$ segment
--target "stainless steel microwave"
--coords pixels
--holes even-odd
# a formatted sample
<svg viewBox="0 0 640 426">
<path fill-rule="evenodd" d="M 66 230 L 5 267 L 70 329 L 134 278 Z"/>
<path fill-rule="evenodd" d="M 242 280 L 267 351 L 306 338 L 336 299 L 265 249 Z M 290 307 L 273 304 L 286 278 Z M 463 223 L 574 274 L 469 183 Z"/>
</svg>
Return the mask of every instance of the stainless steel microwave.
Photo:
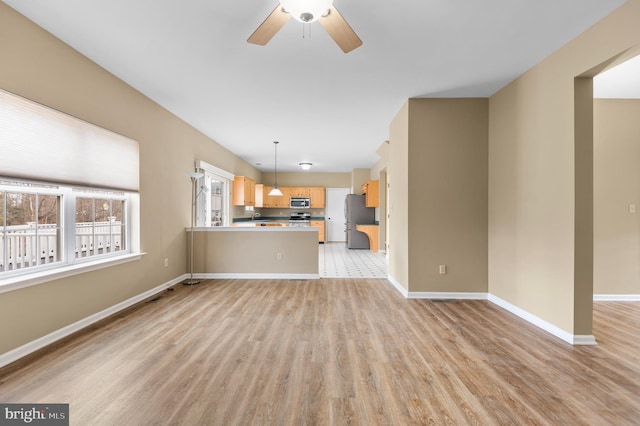
<svg viewBox="0 0 640 426">
<path fill-rule="evenodd" d="M 306 197 L 291 197 L 290 200 L 290 208 L 294 209 L 301 209 L 310 208 L 310 198 Z"/>
</svg>

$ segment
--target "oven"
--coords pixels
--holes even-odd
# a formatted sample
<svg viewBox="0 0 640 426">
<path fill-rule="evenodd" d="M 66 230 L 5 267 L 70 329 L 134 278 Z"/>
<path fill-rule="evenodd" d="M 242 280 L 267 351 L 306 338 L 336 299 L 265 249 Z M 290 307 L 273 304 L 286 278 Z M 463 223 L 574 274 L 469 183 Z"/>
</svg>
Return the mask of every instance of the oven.
<svg viewBox="0 0 640 426">
<path fill-rule="evenodd" d="M 289 227 L 306 227 L 310 226 L 310 222 L 311 214 L 306 212 L 291 212 L 289 220 Z"/>
</svg>

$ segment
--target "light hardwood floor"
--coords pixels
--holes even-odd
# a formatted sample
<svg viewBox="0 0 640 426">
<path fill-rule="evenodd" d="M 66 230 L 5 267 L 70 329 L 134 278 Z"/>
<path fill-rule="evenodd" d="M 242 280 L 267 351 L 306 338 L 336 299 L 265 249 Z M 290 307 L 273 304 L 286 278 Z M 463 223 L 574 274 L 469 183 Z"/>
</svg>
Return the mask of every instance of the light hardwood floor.
<svg viewBox="0 0 640 426">
<path fill-rule="evenodd" d="M 0 402 L 70 402 L 71 425 L 343 425 L 468 424 L 491 425 L 640 425 L 640 302 L 596 302 L 594 331 L 600 345 L 574 348 L 486 301 L 446 301 L 406 300 L 384 279 L 324 279 L 307 281 L 283 280 L 246 281 L 216 280 L 189 287 L 177 286 L 154 301 L 145 302 L 98 325 L 31 359 L 24 367 L 0 369 Z"/>
</svg>

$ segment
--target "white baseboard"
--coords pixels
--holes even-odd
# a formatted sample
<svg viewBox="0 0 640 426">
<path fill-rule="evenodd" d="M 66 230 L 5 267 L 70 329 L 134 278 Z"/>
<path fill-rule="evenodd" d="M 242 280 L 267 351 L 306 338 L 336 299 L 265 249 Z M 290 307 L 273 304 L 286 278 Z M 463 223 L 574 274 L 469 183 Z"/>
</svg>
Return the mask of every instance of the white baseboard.
<svg viewBox="0 0 640 426">
<path fill-rule="evenodd" d="M 15 361 L 105 318 L 129 307 L 189 278 L 189 274 L 184 274 L 161 285 L 88 317 L 53 332 L 10 351 L 0 355 L 0 367 L 3 367 Z M 573 345 L 597 345 L 595 337 L 591 335 L 572 335 L 545 321 L 493 295 L 485 293 L 446 292 L 410 292 L 389 275 L 388 280 L 406 299 L 437 299 L 488 300 L 561 339 Z M 236 274 L 212 273 L 210 274 L 194 274 L 194 278 L 205 279 L 292 279 L 296 280 L 319 279 L 319 274 Z M 640 295 L 594 295 L 594 300 L 609 301 L 640 301 Z"/>
<path fill-rule="evenodd" d="M 389 274 L 387 278 L 396 289 L 407 299 L 450 299 L 473 300 L 486 300 L 488 296 L 488 293 L 461 292 L 410 292 L 405 288 L 396 280 L 391 276 Z"/>
<path fill-rule="evenodd" d="M 299 280 L 320 279 L 320 274 L 295 274 L 277 273 L 273 274 L 257 273 L 193 273 L 194 278 L 203 279 L 278 279 Z"/>
<path fill-rule="evenodd" d="M 487 299 L 491 302 L 503 308 L 519 317 L 557 337 L 564 341 L 573 345 L 597 345 L 594 335 L 574 335 L 565 331 L 550 323 L 514 305 L 496 296 L 489 294 Z"/>
<path fill-rule="evenodd" d="M 595 301 L 640 301 L 640 294 L 594 294 L 593 299 Z"/>
<path fill-rule="evenodd" d="M 487 300 L 488 297 L 488 293 L 464 292 L 409 292 L 407 298 L 410 299 L 447 299 L 470 300 Z"/>
<path fill-rule="evenodd" d="M 183 281 L 188 278 L 188 274 L 184 274 L 165 283 L 113 306 L 55 331 L 10 351 L 0 355 L 0 367 L 3 367 L 46 346 L 51 344 L 78 331 L 131 306 Z"/>
<path fill-rule="evenodd" d="M 566 342 L 575 345 L 597 345 L 594 335 L 574 335 L 565 331 L 546 321 L 500 298 L 489 293 L 457 292 L 410 292 L 405 288 L 391 276 L 389 274 L 388 279 L 395 288 L 407 299 L 448 299 L 471 300 L 487 300 L 505 309 L 515 315 L 544 330 Z M 627 300 L 635 300 L 633 299 L 624 299 Z"/>
<path fill-rule="evenodd" d="M 408 298 L 408 290 L 405 288 L 396 280 L 390 275 L 389 274 L 387 278 L 391 284 L 404 296 L 402 297 Z"/>
</svg>

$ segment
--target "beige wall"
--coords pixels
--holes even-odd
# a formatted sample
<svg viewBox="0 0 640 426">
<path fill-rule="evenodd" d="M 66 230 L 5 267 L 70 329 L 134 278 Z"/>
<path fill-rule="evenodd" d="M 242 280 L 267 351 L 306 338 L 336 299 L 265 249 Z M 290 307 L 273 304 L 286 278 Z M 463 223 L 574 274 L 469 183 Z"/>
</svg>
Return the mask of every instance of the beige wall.
<svg viewBox="0 0 640 426">
<path fill-rule="evenodd" d="M 140 151 L 141 248 L 145 254 L 142 260 L 6 293 L 0 295 L 0 354 L 8 351 L 144 292 L 186 273 L 186 238 L 184 228 L 189 224 L 191 184 L 185 173 L 193 169 L 196 158 L 236 174 L 260 176 L 255 169 L 219 145 L 30 22 L 4 4 L 0 2 L 0 88 L 4 89 L 139 141 Z M 164 267 L 164 258 L 169 259 L 169 267 Z"/>
<path fill-rule="evenodd" d="M 594 294 L 640 294 L 640 99 L 596 99 L 594 107 Z M 637 214 L 630 213 L 629 204 L 635 204 Z"/>
<path fill-rule="evenodd" d="M 487 292 L 487 199 L 488 99 L 409 99 L 409 178 L 408 182 L 409 258 L 409 291 L 414 292 Z M 439 275 L 439 265 L 447 265 L 447 274 Z"/>
<path fill-rule="evenodd" d="M 389 275 L 408 292 L 487 293 L 487 277 L 488 119 L 488 99 L 409 99 L 391 123 L 387 178 L 390 185 L 389 204 Z M 439 274 L 439 265 L 446 265 L 447 274 Z M 376 167 L 382 169 L 383 165 L 379 163 Z"/>
<path fill-rule="evenodd" d="M 194 232 L 194 273 L 246 274 L 270 274 L 283 275 L 287 274 L 302 275 L 319 275 L 318 240 L 318 232 L 317 228 L 305 230 L 295 230 L 275 231 L 270 229 L 266 230 L 221 230 L 198 232 Z M 277 254 L 282 254 L 279 261 Z"/>
<path fill-rule="evenodd" d="M 380 181 L 379 190 L 379 207 L 376 209 L 375 218 L 379 223 L 379 250 L 386 251 L 386 241 L 388 237 L 387 220 L 386 222 L 388 204 L 387 195 L 387 168 L 390 160 L 390 145 L 389 141 L 385 141 L 380 145 L 376 151 L 380 159 L 370 170 L 370 179 L 374 180 L 377 179 Z"/>
<path fill-rule="evenodd" d="M 361 168 L 357 168 L 352 171 L 351 189 L 351 193 L 356 194 L 362 194 L 361 186 L 371 179 L 370 176 L 370 169 Z"/>
<path fill-rule="evenodd" d="M 401 108 L 390 124 L 390 136 L 389 163 L 387 169 L 387 182 L 390 186 L 389 194 L 388 247 L 388 275 L 397 283 L 409 291 L 409 244 L 408 240 L 409 230 L 408 192 L 409 174 L 408 168 L 409 142 L 409 102 L 407 101 Z"/>
<path fill-rule="evenodd" d="M 583 116 L 590 106 L 585 104 L 584 87 L 575 79 L 640 43 L 640 0 L 630 0 L 620 8 L 560 49 L 490 98 L 489 154 L 489 292 L 573 335 L 591 335 L 592 285 L 590 281 L 592 261 L 589 254 L 593 242 L 587 237 L 592 228 L 589 224 L 592 207 L 588 203 L 591 172 L 588 164 L 590 136 Z M 584 98 L 576 106 L 576 94 Z"/>
</svg>

